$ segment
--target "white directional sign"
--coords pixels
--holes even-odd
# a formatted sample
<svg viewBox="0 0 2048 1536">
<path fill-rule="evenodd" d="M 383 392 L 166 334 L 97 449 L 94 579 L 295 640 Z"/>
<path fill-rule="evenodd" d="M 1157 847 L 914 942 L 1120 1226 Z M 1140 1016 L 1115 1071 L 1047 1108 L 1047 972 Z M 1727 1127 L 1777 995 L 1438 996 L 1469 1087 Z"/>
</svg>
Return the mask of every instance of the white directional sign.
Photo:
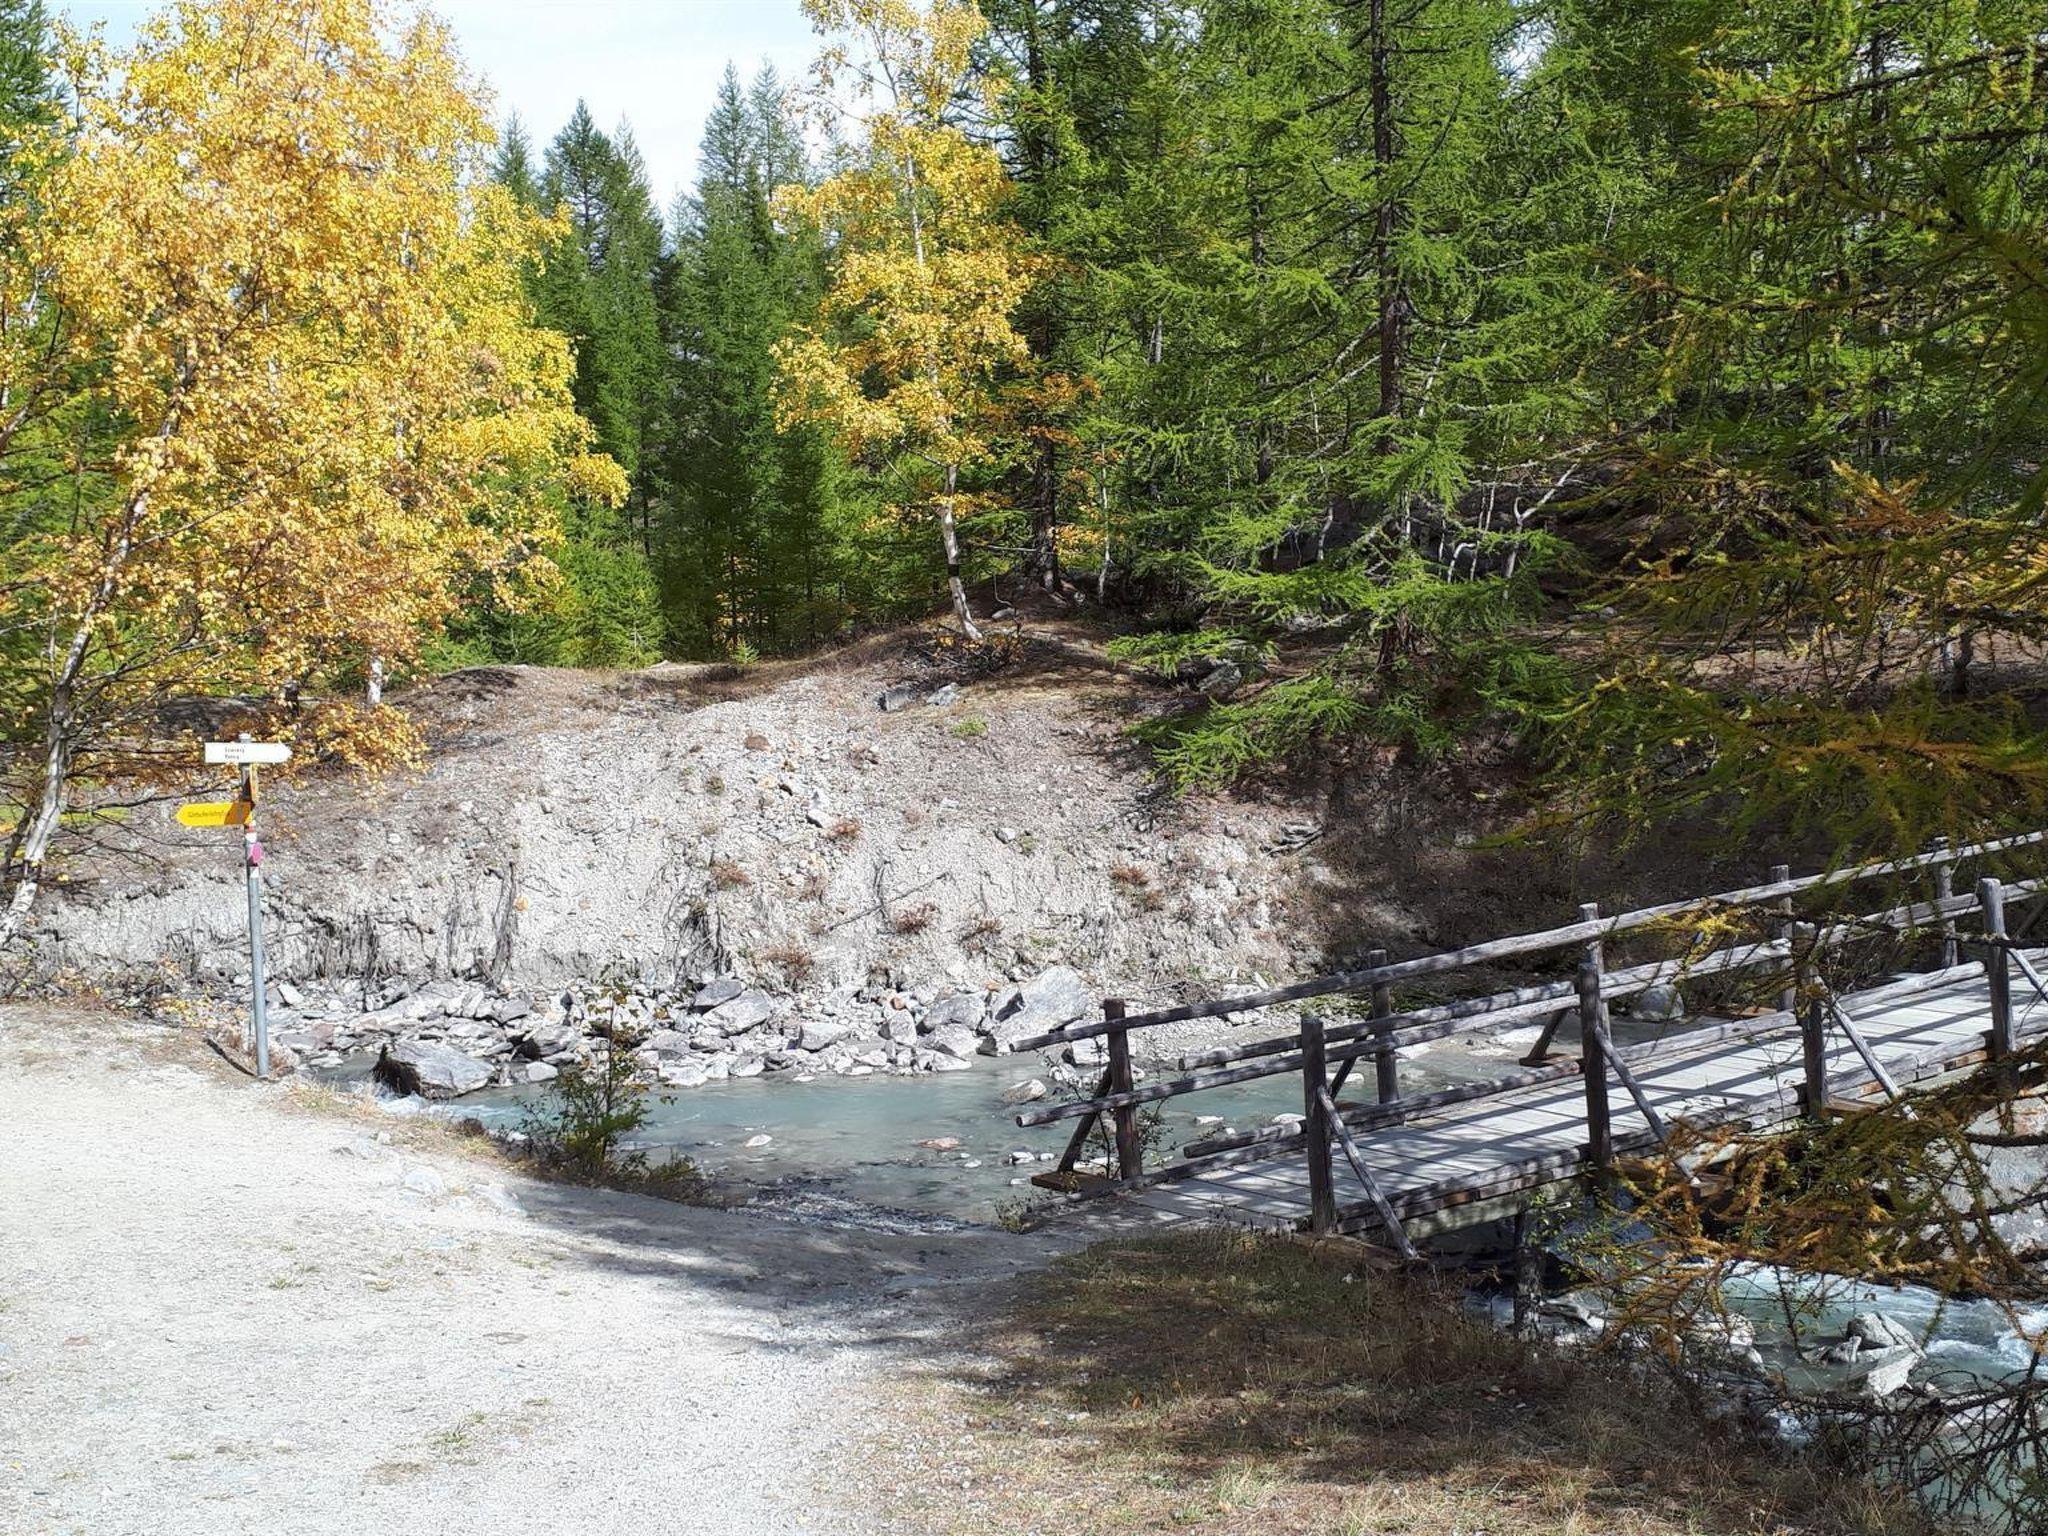
<svg viewBox="0 0 2048 1536">
<path fill-rule="evenodd" d="M 233 741 L 229 742 L 207 742 L 204 746 L 204 762 L 208 764 L 255 765 L 282 764 L 292 756 L 290 747 L 283 743 Z"/>
</svg>

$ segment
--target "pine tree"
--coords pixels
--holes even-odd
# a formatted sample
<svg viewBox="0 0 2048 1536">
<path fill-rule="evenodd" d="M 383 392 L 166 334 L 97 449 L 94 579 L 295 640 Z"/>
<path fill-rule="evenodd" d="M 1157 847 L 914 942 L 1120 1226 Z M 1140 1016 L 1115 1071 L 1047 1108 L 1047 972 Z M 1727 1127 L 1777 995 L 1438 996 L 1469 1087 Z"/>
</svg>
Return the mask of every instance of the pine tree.
<svg viewBox="0 0 2048 1536">
<path fill-rule="evenodd" d="M 662 487 L 653 441 L 661 415 L 664 367 L 655 298 L 662 232 L 630 134 L 604 135 L 581 102 L 535 171 L 531 142 L 516 117 L 507 124 L 492 161 L 492 177 L 518 202 L 558 217 L 556 238 L 527 268 L 527 288 L 541 323 L 569 338 L 575 360 L 574 399 L 601 447 L 628 476 L 627 520 L 603 501 L 576 501 L 563 509 L 567 541 L 548 570 L 507 605 L 495 591 L 480 592 L 446 655 L 450 661 L 482 654 L 532 662 L 593 666 L 641 665 L 659 652 L 663 636 L 659 593 L 648 558 Z"/>
<path fill-rule="evenodd" d="M 776 186 L 804 182 L 808 163 L 778 78 L 765 67 L 746 88 L 729 65 L 705 128 L 696 193 L 679 205 L 663 318 L 672 358 L 670 439 L 666 451 L 673 508 L 663 550 L 664 601 L 677 645 L 695 654 L 721 654 L 741 644 L 773 653 L 816 643 L 834 627 L 838 568 L 832 455 L 819 433 L 807 427 L 777 428 L 770 399 L 775 341 L 815 307 L 822 280 L 822 251 L 815 238 L 786 239 L 775 227 L 768 200 Z"/>
<path fill-rule="evenodd" d="M 1656 170 L 1654 194 L 1616 227 L 1610 263 L 1630 298 L 1637 413 L 1620 413 L 1605 507 L 1628 516 L 1636 543 L 1601 598 L 1622 610 L 1624 627 L 1589 689 L 1556 716 L 1558 784 L 1580 808 L 1640 827 L 1680 809 L 1792 821 L 1862 848 L 1913 847 L 1931 834 L 1969 832 L 2048 809 L 2048 744 L 2016 697 L 1978 689 L 1978 660 L 2048 638 L 2048 529 L 2044 520 L 2048 307 L 2033 256 L 2048 240 L 2048 182 L 2037 149 L 2048 122 L 2041 58 L 2048 6 L 2021 0 L 1956 7 L 1933 0 L 1858 0 L 1825 9 L 1762 4 L 1734 19 L 1694 2 L 1612 31 L 1612 5 L 1583 1 L 1561 13 L 1561 35 Z"/>
</svg>

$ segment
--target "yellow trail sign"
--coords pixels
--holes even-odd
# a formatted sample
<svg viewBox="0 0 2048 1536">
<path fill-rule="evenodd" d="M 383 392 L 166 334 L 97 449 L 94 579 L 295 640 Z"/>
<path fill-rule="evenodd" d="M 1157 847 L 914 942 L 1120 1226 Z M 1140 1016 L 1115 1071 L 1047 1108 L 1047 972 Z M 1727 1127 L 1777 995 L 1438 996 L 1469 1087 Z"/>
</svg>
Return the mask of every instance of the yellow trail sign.
<svg viewBox="0 0 2048 1536">
<path fill-rule="evenodd" d="M 238 800 L 230 802 L 204 802 L 187 804 L 178 808 L 176 815 L 178 822 L 186 826 L 201 827 L 239 826 L 246 823 L 252 806 L 249 801 Z"/>
</svg>

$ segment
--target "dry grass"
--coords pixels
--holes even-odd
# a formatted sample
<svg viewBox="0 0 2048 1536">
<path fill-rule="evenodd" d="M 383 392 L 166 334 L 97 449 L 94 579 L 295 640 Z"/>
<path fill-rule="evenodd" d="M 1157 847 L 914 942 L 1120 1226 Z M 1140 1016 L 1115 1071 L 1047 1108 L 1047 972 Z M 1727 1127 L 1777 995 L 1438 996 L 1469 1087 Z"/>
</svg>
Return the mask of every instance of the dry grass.
<svg viewBox="0 0 2048 1536">
<path fill-rule="evenodd" d="M 809 978 L 815 967 L 815 959 L 811 952 L 800 944 L 783 943 L 763 947 L 756 954 L 757 960 L 780 971 L 786 981 L 792 985 L 800 985 Z"/>
<path fill-rule="evenodd" d="M 935 904 L 926 902 L 899 910 L 890 920 L 890 927 L 895 934 L 906 936 L 918 934 L 928 930 L 936 918 L 938 910 Z"/>
<path fill-rule="evenodd" d="M 917 1512 L 932 1531 L 1174 1531 L 1226 1536 L 1480 1533 L 1490 1536 L 1926 1536 L 1932 1528 L 1898 1499 L 1772 1452 L 1706 1420 L 1665 1381 L 1630 1375 L 1616 1364 L 1518 1343 L 1462 1311 L 1455 1293 L 1364 1265 L 1358 1250 L 1232 1235 L 1206 1234 L 1100 1245 L 1058 1265 L 1036 1285 L 996 1346 L 1008 1367 L 963 1410 L 976 1422 L 971 1467 L 954 1468 L 976 1492 L 967 1512 L 940 1497 Z"/>
<path fill-rule="evenodd" d="M 957 941 L 965 954 L 980 955 L 991 953 L 1003 933 L 1003 925 L 1001 920 L 993 915 L 984 913 L 964 926 L 957 936 Z"/>
<path fill-rule="evenodd" d="M 733 860 L 718 858 L 712 861 L 709 870 L 713 884 L 718 890 L 729 890 L 743 888 L 752 885 L 751 876 Z"/>
</svg>

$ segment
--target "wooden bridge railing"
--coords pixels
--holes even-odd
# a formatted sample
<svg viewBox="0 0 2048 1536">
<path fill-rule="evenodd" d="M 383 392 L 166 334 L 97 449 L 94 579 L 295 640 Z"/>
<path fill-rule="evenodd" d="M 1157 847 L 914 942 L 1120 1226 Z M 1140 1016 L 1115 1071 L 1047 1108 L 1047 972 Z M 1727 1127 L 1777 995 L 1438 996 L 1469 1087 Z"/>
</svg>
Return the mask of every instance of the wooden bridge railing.
<svg viewBox="0 0 2048 1536">
<path fill-rule="evenodd" d="M 1882 935 L 1938 935 L 1940 963 L 1934 971 L 1898 979 L 1863 995 L 1885 1005 L 1981 972 L 1989 978 L 1991 1022 L 1985 1049 L 1994 1060 L 2015 1049 L 2010 977 L 2014 965 L 2046 1001 L 2048 986 L 2006 932 L 2006 906 L 2048 892 L 2048 880 L 1979 878 L 1967 895 L 1954 893 L 1956 867 L 2048 842 L 2043 831 L 1795 878 L 1781 865 L 1768 883 L 1604 917 L 1588 904 L 1574 923 L 1394 962 L 1374 950 L 1366 967 L 1253 993 L 1133 1013 L 1120 998 L 1104 1002 L 1102 1016 L 1008 1043 L 1013 1054 L 1105 1036 L 1107 1065 L 1093 1095 L 1073 1102 L 1035 1106 L 1016 1115 L 1020 1127 L 1078 1120 L 1059 1168 L 1034 1182 L 1075 1192 L 1106 1193 L 1303 1150 L 1308 1158 L 1311 1229 L 1326 1230 L 1337 1218 L 1335 1153 L 1340 1151 L 1366 1196 L 1364 1205 L 1404 1250 L 1408 1239 L 1353 1135 L 1414 1119 L 1451 1106 L 1577 1075 L 1585 1081 L 1586 1163 L 1605 1168 L 1618 1152 L 1608 1089 L 1616 1085 L 1636 1105 L 1654 1145 L 1666 1128 L 1635 1074 L 1642 1064 L 1727 1037 L 1796 1026 L 1802 1042 L 1802 1103 L 1817 1114 L 1829 1106 L 1826 1034 L 1841 1033 L 1886 1093 L 1900 1091 L 1850 1018 L 1820 981 L 1819 960 L 1826 951 Z M 1143 1165 L 1140 1109 L 1169 1099 L 1287 1073 L 1302 1076 L 1302 1121 L 1209 1138 L 1182 1147 L 1180 1161 L 1150 1170 Z M 1765 968 L 1782 974 L 1774 1015 L 1714 1022 L 1633 1046 L 1614 1044 L 1608 1005 L 1656 986 Z M 1129 1048 L 1132 1031 L 1348 993 L 1365 1001 L 1365 1017 L 1335 1024 L 1308 1012 L 1290 1033 L 1182 1057 L 1176 1079 L 1138 1085 Z M 1537 1045 L 1516 1071 L 1415 1096 L 1402 1094 L 1398 1054 L 1403 1048 L 1540 1017 L 1546 1022 Z M 1395 985 L 1562 951 L 1576 952 L 1569 977 L 1400 1010 L 1394 1004 Z M 1797 918 L 1795 897 L 1923 871 L 1931 875 L 1932 897 L 1870 913 Z M 1626 935 L 1694 929 L 1688 953 L 1609 969 L 1608 944 Z M 1084 1175 L 1076 1168 L 1091 1132 L 1106 1116 L 1113 1127 L 1114 1175 Z M 1353 1067 L 1372 1060 L 1377 1103 L 1347 1106 L 1338 1099 Z M 1713 921 L 1741 911 L 1755 914 L 1748 935 L 1701 943 Z M 1567 1019 L 1578 1024 L 1577 1057 L 1552 1061 L 1550 1042 Z M 1980 933 L 1965 938 L 1957 920 L 1981 913 Z M 1985 957 L 1963 963 L 1966 947 Z"/>
</svg>

